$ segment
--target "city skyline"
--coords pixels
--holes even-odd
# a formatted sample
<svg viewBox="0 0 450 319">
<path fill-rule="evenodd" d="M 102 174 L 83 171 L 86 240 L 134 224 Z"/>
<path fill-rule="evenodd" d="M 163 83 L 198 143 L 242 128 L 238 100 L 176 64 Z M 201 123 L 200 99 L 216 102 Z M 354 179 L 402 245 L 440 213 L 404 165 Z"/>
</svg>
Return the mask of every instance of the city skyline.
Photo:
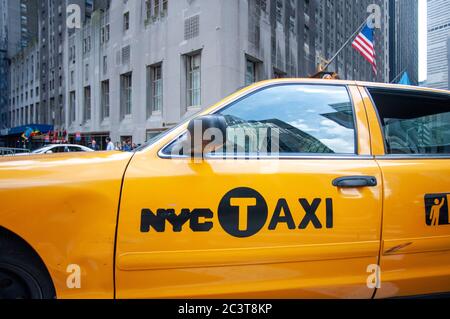
<svg viewBox="0 0 450 319">
<path fill-rule="evenodd" d="M 441 9 L 449 2 L 446 0 L 429 0 L 427 3 L 428 10 L 427 15 L 427 56 L 427 79 L 424 85 L 431 88 L 444 89 L 449 89 L 448 78 L 448 70 L 447 65 L 450 64 L 449 60 L 446 39 L 450 36 L 450 11 Z"/>
<path fill-rule="evenodd" d="M 428 33 L 427 26 L 427 0 L 419 0 L 419 18 L 418 16 L 419 22 L 419 59 L 418 63 L 419 67 L 419 82 L 426 81 L 427 77 L 427 31 Z M 424 61 L 421 64 L 420 61 Z"/>
</svg>

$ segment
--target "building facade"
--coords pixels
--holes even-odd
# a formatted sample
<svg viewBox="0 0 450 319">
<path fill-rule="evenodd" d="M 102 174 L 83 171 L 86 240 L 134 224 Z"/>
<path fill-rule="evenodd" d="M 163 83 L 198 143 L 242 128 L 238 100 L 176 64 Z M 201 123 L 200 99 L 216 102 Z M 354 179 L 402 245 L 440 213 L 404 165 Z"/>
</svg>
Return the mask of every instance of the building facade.
<svg viewBox="0 0 450 319">
<path fill-rule="evenodd" d="M 36 40 L 38 31 L 36 13 L 37 1 L 31 0 L 0 0 L 0 130 L 5 130 L 8 126 L 10 119 L 8 119 L 10 102 L 8 98 L 9 96 L 10 85 L 9 81 L 10 77 L 10 64 L 11 58 L 31 43 Z"/>
<path fill-rule="evenodd" d="M 82 28 L 68 37 L 66 66 L 65 121 L 72 140 L 80 134 L 84 143 L 95 137 L 100 143 L 108 135 L 115 141 L 131 139 L 139 144 L 235 91 L 239 88 L 260 80 L 276 77 L 288 77 L 306 76 L 314 72 L 315 61 L 310 54 L 314 52 L 315 30 L 314 16 L 316 1 L 298 0 L 279 0 L 275 1 L 253 0 L 192 0 L 188 1 L 154 0 L 113 1 L 103 10 L 96 10 Z"/>
<path fill-rule="evenodd" d="M 428 0 L 428 67 L 427 86 L 429 87 L 443 89 L 449 89 L 448 54 L 448 47 L 445 40 L 450 34 L 450 10 L 448 10 L 448 0 Z"/>
<path fill-rule="evenodd" d="M 68 53 L 64 51 L 67 48 L 66 41 L 68 37 L 74 30 L 67 30 L 67 9 L 70 4 L 78 5 L 81 10 L 80 23 L 84 23 L 89 20 L 94 8 L 94 0 L 41 0 L 39 7 L 39 18 L 40 70 L 40 80 L 41 86 L 40 105 L 38 117 L 40 123 L 54 126 L 58 130 L 63 130 L 65 123 L 65 98 L 64 94 L 66 85 L 65 80 L 65 73 L 66 63 L 64 63 L 64 58 Z"/>
<path fill-rule="evenodd" d="M 0 40 L 2 44 L 2 48 L 6 49 L 8 57 L 12 57 L 24 48 L 37 37 L 38 26 L 38 21 L 36 13 L 37 7 L 37 0 L 0 0 Z"/>
<path fill-rule="evenodd" d="M 450 74 L 450 34 L 447 39 L 447 60 L 448 70 L 448 74 Z M 450 76 L 448 76 L 448 88 L 450 91 Z"/>
<path fill-rule="evenodd" d="M 10 89 L 9 98 L 11 107 L 9 111 L 10 127 L 16 127 L 29 125 L 38 123 L 38 119 L 40 96 L 39 69 L 40 71 L 39 54 L 39 45 L 35 42 L 25 48 L 11 59 Z"/>
<path fill-rule="evenodd" d="M 418 85 L 418 0 L 396 0 L 394 1 L 389 1 L 389 12 L 390 16 L 389 25 L 389 41 L 390 71 L 389 78 L 390 82 L 398 82 L 405 71 L 408 75 L 412 85 Z"/>
</svg>

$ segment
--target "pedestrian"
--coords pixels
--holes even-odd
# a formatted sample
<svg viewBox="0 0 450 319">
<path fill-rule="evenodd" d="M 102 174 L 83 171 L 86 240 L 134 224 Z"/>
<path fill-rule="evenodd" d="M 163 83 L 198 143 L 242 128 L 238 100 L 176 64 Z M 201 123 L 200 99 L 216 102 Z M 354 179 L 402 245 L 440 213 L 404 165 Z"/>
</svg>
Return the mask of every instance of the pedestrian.
<svg viewBox="0 0 450 319">
<path fill-rule="evenodd" d="M 114 144 L 111 139 L 112 138 L 108 137 L 106 139 L 107 147 L 107 151 L 111 151 L 115 150 L 115 148 Z"/>
<path fill-rule="evenodd" d="M 91 148 L 92 150 L 97 151 L 99 150 L 99 145 L 98 147 L 97 143 L 95 139 L 92 139 L 91 144 Z"/>
<path fill-rule="evenodd" d="M 117 151 L 121 151 L 122 149 L 120 142 L 116 142 L 115 146 L 115 150 Z"/>
<path fill-rule="evenodd" d="M 131 141 L 129 140 L 127 140 L 124 145 L 122 150 L 126 152 L 131 152 L 132 150 Z"/>
</svg>

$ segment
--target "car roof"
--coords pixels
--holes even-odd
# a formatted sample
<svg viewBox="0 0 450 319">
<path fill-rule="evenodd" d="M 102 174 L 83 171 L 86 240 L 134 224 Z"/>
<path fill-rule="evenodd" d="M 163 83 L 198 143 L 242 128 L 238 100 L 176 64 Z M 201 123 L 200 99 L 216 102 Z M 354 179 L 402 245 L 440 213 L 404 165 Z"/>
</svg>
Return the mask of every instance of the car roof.
<svg viewBox="0 0 450 319">
<path fill-rule="evenodd" d="M 43 146 L 46 147 L 56 147 L 60 146 L 69 147 L 81 147 L 86 148 L 86 147 L 82 145 L 72 144 L 50 144 L 52 145 Z"/>
<path fill-rule="evenodd" d="M 254 86 L 262 85 L 266 84 L 270 84 L 297 83 L 309 84 L 348 85 L 355 85 L 364 87 L 377 88 L 382 88 L 396 90 L 412 90 L 416 91 L 433 93 L 450 94 L 450 91 L 425 87 L 387 83 L 371 82 L 362 81 L 340 80 L 334 80 L 307 78 L 284 78 L 280 79 L 274 79 L 262 81 L 254 84 Z"/>
<path fill-rule="evenodd" d="M 403 90 L 408 90 L 422 92 L 446 94 L 450 94 L 450 91 L 446 90 L 424 87 L 408 85 L 394 84 L 387 83 L 369 82 L 359 82 L 359 81 L 355 83 L 360 86 L 368 87 L 373 88 L 379 88 Z"/>
</svg>

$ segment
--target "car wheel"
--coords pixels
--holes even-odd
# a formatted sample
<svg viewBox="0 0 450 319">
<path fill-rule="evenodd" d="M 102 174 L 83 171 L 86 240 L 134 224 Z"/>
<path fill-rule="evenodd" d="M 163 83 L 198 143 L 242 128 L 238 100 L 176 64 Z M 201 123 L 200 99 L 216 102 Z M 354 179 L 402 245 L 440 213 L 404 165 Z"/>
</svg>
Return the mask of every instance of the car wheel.
<svg viewBox="0 0 450 319">
<path fill-rule="evenodd" d="M 8 234 L 0 234 L 0 299 L 51 299 L 55 298 L 55 291 L 49 274 L 47 270 L 38 255 L 32 249 L 16 238 Z"/>
</svg>

